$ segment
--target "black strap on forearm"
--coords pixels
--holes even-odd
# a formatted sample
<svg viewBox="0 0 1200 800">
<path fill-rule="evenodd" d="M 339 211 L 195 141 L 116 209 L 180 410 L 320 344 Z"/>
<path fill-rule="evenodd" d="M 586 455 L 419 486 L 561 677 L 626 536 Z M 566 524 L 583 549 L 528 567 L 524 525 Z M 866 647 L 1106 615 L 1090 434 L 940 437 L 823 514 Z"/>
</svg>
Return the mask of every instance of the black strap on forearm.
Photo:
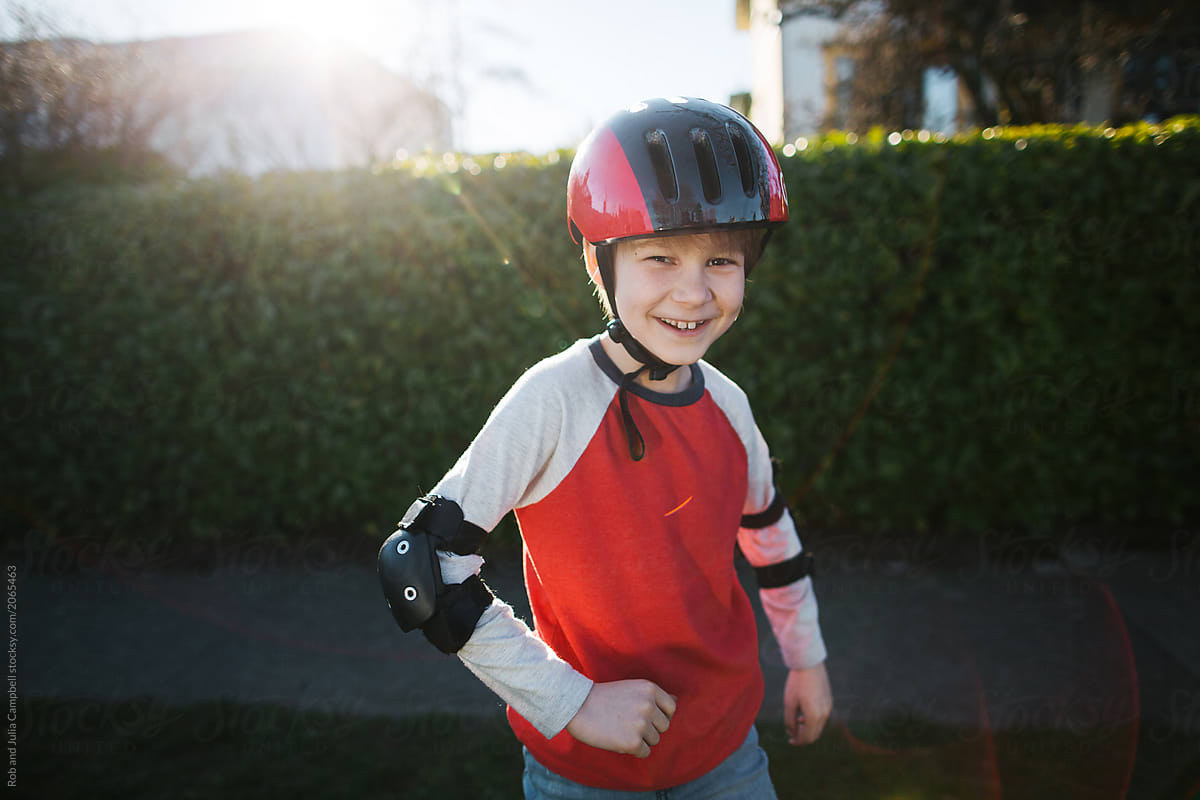
<svg viewBox="0 0 1200 800">
<path fill-rule="evenodd" d="M 453 653 L 461 649 L 470 638 L 480 617 L 492 602 L 493 595 L 478 575 L 472 575 L 461 583 L 448 586 L 439 597 L 437 611 L 421 628 L 427 639 L 444 653 Z"/>
<path fill-rule="evenodd" d="M 806 550 L 794 557 L 777 563 L 755 568 L 756 577 L 759 587 L 764 589 L 781 587 L 802 579 L 814 575 L 814 559 L 812 554 Z"/>
</svg>

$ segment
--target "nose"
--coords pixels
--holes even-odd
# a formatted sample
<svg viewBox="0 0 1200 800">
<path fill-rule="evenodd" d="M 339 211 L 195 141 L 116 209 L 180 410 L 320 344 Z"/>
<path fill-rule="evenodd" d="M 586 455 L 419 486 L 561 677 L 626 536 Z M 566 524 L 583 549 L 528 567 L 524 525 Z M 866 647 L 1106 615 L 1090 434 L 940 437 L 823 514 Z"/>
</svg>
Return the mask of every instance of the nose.
<svg viewBox="0 0 1200 800">
<path fill-rule="evenodd" d="M 707 302 L 713 295 L 709 281 L 710 275 L 703 264 L 686 264 L 678 273 L 672 292 L 672 299 L 682 304 L 699 306 Z"/>
</svg>

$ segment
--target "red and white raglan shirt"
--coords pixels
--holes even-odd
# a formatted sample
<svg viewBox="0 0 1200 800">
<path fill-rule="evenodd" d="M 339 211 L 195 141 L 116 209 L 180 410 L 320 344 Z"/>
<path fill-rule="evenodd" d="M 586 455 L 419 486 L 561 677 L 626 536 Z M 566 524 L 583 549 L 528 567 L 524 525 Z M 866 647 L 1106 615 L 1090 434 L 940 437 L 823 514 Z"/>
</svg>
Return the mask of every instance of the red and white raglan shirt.
<svg viewBox="0 0 1200 800">
<path fill-rule="evenodd" d="M 742 516 L 762 512 L 774 499 L 770 458 L 743 391 L 705 361 L 690 366 L 691 384 L 679 394 L 662 394 L 636 384 L 629 389 L 628 408 L 646 444 L 643 460 L 631 459 L 617 398 L 622 374 L 605 352 L 598 336 L 575 344 L 529 369 L 498 404 L 473 443 L 431 493 L 459 502 L 468 521 L 490 531 L 510 509 L 515 511 L 524 544 L 524 573 L 536 634 L 497 598 L 485 612 L 458 657 L 508 704 L 509 721 L 518 738 L 541 764 L 562 776 L 585 785 L 618 790 L 662 789 L 690 781 L 713 769 L 741 745 L 762 704 L 763 684 L 753 609 L 734 571 L 735 544 L 754 567 L 777 563 L 798 555 L 802 547 L 789 514 L 764 529 L 739 528 Z M 679 699 L 670 727 L 645 760 L 584 745 L 564 730 L 596 682 L 647 678 Z M 788 668 L 812 667 L 826 658 L 809 577 L 781 587 L 759 591 Z M 439 553 L 445 582 L 456 583 L 480 569 L 481 557 Z"/>
</svg>

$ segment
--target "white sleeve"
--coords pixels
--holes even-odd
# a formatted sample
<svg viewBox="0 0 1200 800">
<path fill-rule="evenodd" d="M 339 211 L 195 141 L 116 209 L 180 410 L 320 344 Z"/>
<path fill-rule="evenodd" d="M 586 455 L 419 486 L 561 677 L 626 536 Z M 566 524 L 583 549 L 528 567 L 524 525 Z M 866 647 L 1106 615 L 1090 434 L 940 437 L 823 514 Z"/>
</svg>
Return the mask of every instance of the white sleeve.
<svg viewBox="0 0 1200 800">
<path fill-rule="evenodd" d="M 759 590 L 763 607 L 782 652 L 784 663 L 790 669 L 799 669 L 814 666 L 824 661 L 827 654 L 819 626 L 817 601 L 810 576 L 783 586 Z M 750 564 L 757 567 L 778 563 L 800 554 L 802 547 L 789 512 L 784 511 L 783 516 L 774 525 L 757 529 L 740 528 L 738 536 L 740 548 Z"/>
<path fill-rule="evenodd" d="M 575 347 L 527 371 L 499 403 L 471 445 L 431 492 L 460 504 L 467 520 L 490 532 L 508 511 L 535 501 L 552 490 L 590 438 L 587 422 L 580 426 L 580 403 L 573 393 L 596 394 L 587 383 L 590 356 Z M 560 658 L 500 600 L 496 598 L 477 623 L 473 635 L 457 654 L 465 666 L 548 739 L 554 736 L 573 718 L 590 691 L 593 682 Z M 457 583 L 478 572 L 484 561 L 478 556 L 460 556 L 438 551 L 445 583 Z M 603 414 L 602 396 L 583 405 L 598 407 Z"/>
<path fill-rule="evenodd" d="M 819 626 L 817 602 L 810 577 L 806 577 L 785 586 L 760 590 L 762 605 L 781 649 L 785 664 L 792 670 L 814 666 L 825 660 L 827 653 Z M 706 372 L 706 384 L 738 433 L 746 450 L 748 486 L 743 514 L 757 514 L 768 508 L 774 498 L 774 478 L 768 446 L 756 424 L 747 397 L 732 381 L 703 361 Z M 802 545 L 790 514 L 785 510 L 779 520 L 764 528 L 740 528 L 738 534 L 739 547 L 751 566 L 759 567 L 782 562 L 801 553 Z"/>
<path fill-rule="evenodd" d="M 491 606 L 484 611 L 470 639 L 456 654 L 470 671 L 547 738 L 551 738 L 565 728 L 587 698 L 593 682 L 561 659 L 514 614 L 510 606 L 494 598 Z M 481 557 L 438 552 L 445 583 L 459 583 L 477 572 L 484 562 Z"/>
<path fill-rule="evenodd" d="M 760 597 L 763 607 L 782 652 L 784 662 L 789 669 L 799 669 L 814 666 L 824 661 L 827 654 L 819 626 L 817 601 L 810 576 L 783 586 L 759 589 Z M 783 562 L 800 554 L 803 548 L 790 513 L 785 509 L 777 522 L 762 528 L 740 528 L 738 535 L 739 546 L 751 566 L 760 567 Z M 770 506 L 776 489 L 766 444 L 756 425 L 752 435 L 753 447 L 748 449 L 755 460 L 751 468 L 746 513 L 759 513 Z"/>
</svg>

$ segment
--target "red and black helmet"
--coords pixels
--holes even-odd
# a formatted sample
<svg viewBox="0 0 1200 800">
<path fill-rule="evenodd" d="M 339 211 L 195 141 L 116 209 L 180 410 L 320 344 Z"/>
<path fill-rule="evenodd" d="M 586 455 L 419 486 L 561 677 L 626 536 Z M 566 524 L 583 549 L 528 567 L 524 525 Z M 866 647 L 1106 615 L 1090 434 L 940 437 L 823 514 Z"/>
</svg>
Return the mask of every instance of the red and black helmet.
<svg viewBox="0 0 1200 800">
<path fill-rule="evenodd" d="M 701 99 L 675 97 L 648 100 L 619 111 L 594 130 L 578 148 L 568 178 L 567 215 L 573 240 L 602 245 L 624 238 L 728 226 L 766 226 L 788 220 L 786 191 L 781 170 L 774 153 L 761 134 L 746 118 L 729 107 Z"/>
</svg>

